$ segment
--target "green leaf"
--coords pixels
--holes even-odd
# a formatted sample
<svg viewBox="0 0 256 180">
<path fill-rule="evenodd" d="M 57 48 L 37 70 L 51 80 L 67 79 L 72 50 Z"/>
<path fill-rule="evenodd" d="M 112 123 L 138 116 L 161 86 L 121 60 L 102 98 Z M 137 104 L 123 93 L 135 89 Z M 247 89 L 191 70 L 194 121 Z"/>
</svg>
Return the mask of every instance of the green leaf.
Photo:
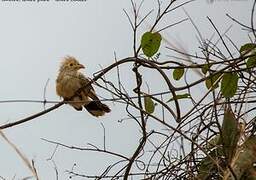
<svg viewBox="0 0 256 180">
<path fill-rule="evenodd" d="M 243 44 L 245 45 L 241 46 L 240 51 L 241 54 L 243 54 L 247 52 L 248 53 L 252 50 L 256 48 L 256 44 L 252 43 L 246 43 L 248 44 Z"/>
<path fill-rule="evenodd" d="M 204 64 L 201 69 L 202 73 L 205 74 L 207 73 L 212 65 L 210 64 Z"/>
<path fill-rule="evenodd" d="M 213 88 L 214 89 L 219 87 L 218 83 L 217 82 L 214 86 L 214 83 L 218 80 L 221 75 L 221 73 L 218 73 L 216 74 L 210 78 L 206 79 L 205 83 L 207 88 L 208 89 Z"/>
<path fill-rule="evenodd" d="M 176 81 L 180 80 L 184 73 L 184 68 L 176 68 L 178 69 L 174 69 L 173 73 L 173 77 Z"/>
<path fill-rule="evenodd" d="M 223 142 L 223 149 L 230 163 L 232 159 L 235 153 L 235 152 L 239 138 L 239 134 L 238 123 L 232 110 L 231 107 L 229 107 L 225 109 L 224 113 L 224 117 L 222 125 L 222 140 L 220 137 L 219 141 L 222 145 Z"/>
<path fill-rule="evenodd" d="M 150 98 L 152 97 L 146 96 L 144 98 L 144 106 L 147 113 L 152 114 L 154 112 L 155 106 L 155 105 L 152 99 Z"/>
<path fill-rule="evenodd" d="M 256 54 L 252 55 L 254 56 L 249 57 L 246 63 L 247 68 L 254 68 L 256 65 Z"/>
<path fill-rule="evenodd" d="M 162 38 L 160 34 L 161 33 L 155 32 L 157 33 L 147 32 L 145 33 L 144 33 L 141 39 L 141 45 L 143 53 L 148 57 L 152 57 L 159 49 L 161 42 Z"/>
<path fill-rule="evenodd" d="M 223 95 L 225 98 L 229 98 L 234 96 L 237 90 L 238 81 L 238 77 L 237 73 L 233 72 L 234 73 L 224 73 L 223 78 L 221 82 L 221 91 Z"/>
<path fill-rule="evenodd" d="M 176 95 L 176 99 L 181 99 L 190 98 L 191 97 L 189 93 L 185 93 L 185 94 Z M 167 103 L 173 101 L 174 99 L 175 98 L 170 98 L 167 102 Z"/>
</svg>

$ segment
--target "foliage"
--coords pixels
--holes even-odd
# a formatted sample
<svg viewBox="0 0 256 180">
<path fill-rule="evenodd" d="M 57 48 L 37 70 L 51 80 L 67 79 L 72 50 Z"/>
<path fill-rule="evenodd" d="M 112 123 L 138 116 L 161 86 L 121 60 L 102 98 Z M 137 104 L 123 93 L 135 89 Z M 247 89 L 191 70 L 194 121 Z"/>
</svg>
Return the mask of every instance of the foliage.
<svg viewBox="0 0 256 180">
<path fill-rule="evenodd" d="M 145 96 L 144 99 L 144 103 L 145 109 L 147 113 L 152 114 L 154 112 L 155 106 L 154 102 L 153 101 L 149 96 Z"/>
<path fill-rule="evenodd" d="M 151 57 L 159 50 L 161 43 L 162 38 L 161 37 L 160 33 L 145 32 L 142 37 L 141 40 L 141 45 L 143 52 L 147 57 Z"/>
<path fill-rule="evenodd" d="M 238 77 L 237 73 L 233 72 L 234 73 L 224 73 L 221 83 L 221 91 L 224 97 L 229 98 L 234 96 L 237 90 L 238 82 L 239 77 Z"/>
<path fill-rule="evenodd" d="M 181 79 L 184 74 L 184 68 L 176 68 L 175 70 L 174 68 L 173 74 L 173 78 L 177 81 Z"/>
</svg>

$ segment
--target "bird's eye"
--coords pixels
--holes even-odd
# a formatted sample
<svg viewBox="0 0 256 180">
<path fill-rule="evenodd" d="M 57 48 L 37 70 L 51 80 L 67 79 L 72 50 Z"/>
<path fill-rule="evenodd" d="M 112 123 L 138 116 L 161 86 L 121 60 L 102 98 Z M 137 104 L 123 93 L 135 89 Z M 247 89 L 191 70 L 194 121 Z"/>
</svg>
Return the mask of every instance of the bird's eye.
<svg viewBox="0 0 256 180">
<path fill-rule="evenodd" d="M 70 63 L 70 66 L 73 66 L 73 63 Z"/>
</svg>

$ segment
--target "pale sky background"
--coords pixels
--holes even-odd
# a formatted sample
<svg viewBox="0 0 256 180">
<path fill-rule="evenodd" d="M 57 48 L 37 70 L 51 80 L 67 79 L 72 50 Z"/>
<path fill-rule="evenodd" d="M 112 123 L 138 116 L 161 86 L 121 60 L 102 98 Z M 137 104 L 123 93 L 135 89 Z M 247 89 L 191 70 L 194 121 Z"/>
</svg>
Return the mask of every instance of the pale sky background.
<svg viewBox="0 0 256 180">
<path fill-rule="evenodd" d="M 129 0 L 89 0 L 85 2 L 52 2 L 0 2 L 0 63 L 0 80 L 1 84 L 0 93 L 0 100 L 13 100 L 28 99 L 43 100 L 44 85 L 49 77 L 46 96 L 47 100 L 60 100 L 55 93 L 55 81 L 58 71 L 60 59 L 67 55 L 74 56 L 87 67 L 84 71 L 90 78 L 94 72 L 100 70 L 100 66 L 105 67 L 114 62 L 114 51 L 119 59 L 132 56 L 132 32 L 123 10 L 131 11 L 131 5 Z M 103 130 L 100 123 L 104 124 L 106 131 L 106 145 L 109 150 L 118 152 L 122 154 L 131 156 L 134 151 L 139 139 L 140 132 L 134 121 L 126 121 L 120 124 L 118 120 L 127 117 L 125 106 L 106 101 L 113 111 L 100 119 L 93 117 L 85 111 L 77 112 L 72 108 L 65 105 L 56 110 L 29 122 L 3 131 L 7 136 L 30 160 L 34 160 L 40 178 L 44 180 L 55 179 L 54 164 L 46 159 L 51 156 L 55 146 L 40 140 L 44 138 L 70 145 L 85 147 L 88 142 L 103 148 Z M 222 33 L 232 24 L 234 25 L 228 34 L 238 46 L 248 41 L 247 33 L 224 15 L 228 13 L 246 24 L 250 23 L 251 0 L 217 0 L 212 5 L 202 0 L 197 0 L 184 7 L 196 23 L 205 38 L 209 38 L 214 31 L 206 17 L 210 17 Z M 80 152 L 59 148 L 54 157 L 61 180 L 68 179 L 69 175 L 64 171 L 72 169 L 73 163 L 77 163 L 77 172 L 93 175 L 99 174 L 113 161 L 113 157 L 92 152 Z M 12 148 L 0 137 L 0 176 L 9 179 L 21 179 L 31 175 L 27 168 Z M 172 43 L 178 42 L 184 46 L 189 52 L 194 53 L 199 45 L 196 39 L 196 31 L 188 21 L 164 31 L 162 35 Z M 0 124 L 15 121 L 43 110 L 43 104 L 27 103 L 5 103 L 0 105 Z M 182 9 L 173 12 L 163 21 L 162 26 L 176 22 L 187 17 Z M 121 76 L 125 86 L 130 92 L 134 87 L 132 76 L 126 75 L 131 72 L 128 68 L 123 66 Z M 151 84 L 157 84 L 157 86 L 151 86 L 151 92 L 166 89 L 160 85 L 158 77 L 146 72 L 145 76 Z M 145 0 L 142 13 L 146 12 L 155 7 L 156 3 L 154 0 Z M 116 71 L 112 71 L 105 76 L 110 80 L 116 82 Z M 167 44 L 161 44 L 162 58 L 171 53 L 164 48 Z M 96 88 L 97 92 L 105 97 L 112 97 L 107 93 Z M 140 32 L 148 31 L 148 27 L 144 25 Z M 205 88 L 198 91 L 205 92 Z M 148 19 L 149 24 L 153 21 Z M 52 106 L 48 103 L 47 107 Z"/>
</svg>

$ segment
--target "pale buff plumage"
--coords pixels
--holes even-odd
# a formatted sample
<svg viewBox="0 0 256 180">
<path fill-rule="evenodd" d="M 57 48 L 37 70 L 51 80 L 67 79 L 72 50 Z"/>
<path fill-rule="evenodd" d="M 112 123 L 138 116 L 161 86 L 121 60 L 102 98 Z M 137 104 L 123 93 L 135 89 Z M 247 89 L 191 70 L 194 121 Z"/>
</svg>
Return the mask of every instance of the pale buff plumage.
<svg viewBox="0 0 256 180">
<path fill-rule="evenodd" d="M 89 112 L 96 117 L 104 115 L 107 112 L 111 112 L 108 106 L 100 102 L 92 86 L 90 85 L 86 87 L 86 84 L 91 81 L 90 80 L 84 76 L 79 70 L 85 67 L 81 64 L 73 57 L 67 56 L 69 57 L 64 58 L 63 62 L 61 64 L 56 82 L 56 90 L 57 94 L 66 100 L 73 101 L 77 101 L 68 103 L 75 108 L 77 110 L 81 111 L 83 107 L 87 109 L 88 113 Z M 79 92 L 77 90 L 81 89 Z M 81 88 L 84 87 L 86 88 Z"/>
</svg>

